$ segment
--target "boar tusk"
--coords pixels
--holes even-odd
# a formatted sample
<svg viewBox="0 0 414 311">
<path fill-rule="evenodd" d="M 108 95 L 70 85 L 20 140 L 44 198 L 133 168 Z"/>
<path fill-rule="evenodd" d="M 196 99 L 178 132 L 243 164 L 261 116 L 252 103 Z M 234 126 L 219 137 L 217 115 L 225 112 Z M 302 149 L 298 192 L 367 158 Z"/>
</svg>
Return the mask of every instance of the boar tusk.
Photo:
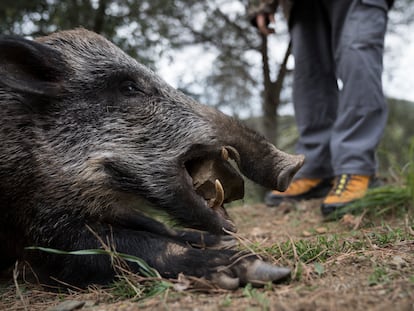
<svg viewBox="0 0 414 311">
<path fill-rule="evenodd" d="M 226 161 L 228 160 L 229 156 L 227 149 L 224 147 L 222 147 L 221 151 L 221 155 L 222 159 L 224 159 Z"/>
<path fill-rule="evenodd" d="M 215 185 L 216 195 L 213 204 L 212 208 L 215 209 L 221 207 L 224 201 L 224 191 L 223 187 L 221 183 L 217 178 L 215 181 Z"/>
<path fill-rule="evenodd" d="M 240 165 L 241 161 L 239 152 L 233 147 L 231 146 L 225 146 L 225 148 L 228 153 L 228 154 L 232 160 L 233 159 L 236 162 L 238 166 Z"/>
</svg>

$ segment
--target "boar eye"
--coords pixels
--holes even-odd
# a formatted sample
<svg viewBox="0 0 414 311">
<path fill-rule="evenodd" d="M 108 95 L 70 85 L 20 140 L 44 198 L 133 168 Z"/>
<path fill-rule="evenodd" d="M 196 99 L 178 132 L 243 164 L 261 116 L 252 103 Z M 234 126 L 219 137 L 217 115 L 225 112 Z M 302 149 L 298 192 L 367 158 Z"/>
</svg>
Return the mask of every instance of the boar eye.
<svg viewBox="0 0 414 311">
<path fill-rule="evenodd" d="M 145 94 L 143 90 L 137 85 L 137 83 L 131 80 L 126 80 L 122 82 L 121 83 L 119 87 L 120 92 L 125 96 L 134 96 L 140 94 Z"/>
</svg>

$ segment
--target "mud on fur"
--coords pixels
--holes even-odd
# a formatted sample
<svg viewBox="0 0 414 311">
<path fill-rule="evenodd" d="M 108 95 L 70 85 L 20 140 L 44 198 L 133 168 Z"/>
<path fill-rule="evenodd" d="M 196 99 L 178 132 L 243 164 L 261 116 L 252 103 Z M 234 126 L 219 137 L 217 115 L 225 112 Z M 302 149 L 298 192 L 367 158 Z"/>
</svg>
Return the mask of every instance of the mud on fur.
<svg viewBox="0 0 414 311">
<path fill-rule="evenodd" d="M 101 244 L 88 227 L 104 239 L 109 235 L 118 251 L 142 258 L 164 277 L 175 278 L 179 273 L 208 279 L 224 288 L 236 288 L 250 282 L 257 284 L 279 280 L 289 274 L 289 269 L 276 267 L 253 256 L 239 258 L 235 250 L 208 249 L 228 240 L 224 230 L 235 231 L 236 227 L 222 205 L 243 196 L 243 180 L 227 159 L 234 159 L 244 175 L 266 187 L 284 190 L 303 162 L 303 157 L 290 155 L 278 150 L 261 136 L 220 112 L 198 103 L 170 86 L 148 69 L 134 60 L 101 36 L 83 29 L 74 29 L 31 40 L 10 36 L 0 38 L 0 184 L 0 269 L 6 268 L 18 260 L 27 260 L 44 283 L 51 283 L 53 278 L 78 286 L 86 286 L 92 283 L 104 284 L 113 281 L 114 272 L 108 256 L 64 256 L 24 248 L 31 245 L 69 251 L 99 248 Z M 135 208 L 142 200 L 167 213 L 183 227 L 199 230 L 174 230 L 144 215 Z M 138 273 L 138 267 L 131 264 L 130 268 Z"/>
</svg>

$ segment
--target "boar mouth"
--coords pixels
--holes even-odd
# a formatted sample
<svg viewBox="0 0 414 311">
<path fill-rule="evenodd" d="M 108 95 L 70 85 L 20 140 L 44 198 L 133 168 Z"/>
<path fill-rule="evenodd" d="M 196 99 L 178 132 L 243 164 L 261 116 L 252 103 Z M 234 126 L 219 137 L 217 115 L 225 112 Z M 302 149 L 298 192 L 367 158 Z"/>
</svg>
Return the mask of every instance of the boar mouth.
<svg viewBox="0 0 414 311">
<path fill-rule="evenodd" d="M 231 159 L 239 162 L 239 154 L 235 148 L 228 146 L 224 146 L 217 152 L 205 153 L 201 156 L 197 156 L 185 162 L 185 167 L 192 181 L 193 189 L 197 195 L 203 198 L 207 207 L 212 209 L 216 213 L 225 221 L 227 229 L 236 233 L 236 227 L 224 207 L 224 203 L 229 203 L 235 200 L 244 198 L 244 180 L 229 161 Z"/>
</svg>

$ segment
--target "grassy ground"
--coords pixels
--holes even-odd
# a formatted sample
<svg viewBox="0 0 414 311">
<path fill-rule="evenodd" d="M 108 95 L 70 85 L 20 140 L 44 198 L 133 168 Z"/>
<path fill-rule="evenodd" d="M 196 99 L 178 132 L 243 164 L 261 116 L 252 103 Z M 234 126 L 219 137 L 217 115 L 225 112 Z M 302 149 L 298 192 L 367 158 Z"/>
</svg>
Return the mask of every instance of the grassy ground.
<svg viewBox="0 0 414 311">
<path fill-rule="evenodd" d="M 370 212 L 359 216 L 345 215 L 341 220 L 332 222 L 323 222 L 319 212 L 319 201 L 315 200 L 294 204 L 285 204 L 277 208 L 268 208 L 261 204 L 236 206 L 228 210 L 240 228 L 238 236 L 241 246 L 259 254 L 276 264 L 292 267 L 292 279 L 283 284 L 269 285 L 261 289 L 253 288 L 249 285 L 236 291 L 224 291 L 206 287 L 194 289 L 194 282 L 184 278 L 172 283 L 155 281 L 147 278 L 138 280 L 128 276 L 110 288 L 91 288 L 85 291 L 60 294 L 43 291 L 42 287 L 25 282 L 23 269 L 16 270 L 14 274 L 4 275 L 0 284 L 0 310 L 47 310 L 66 302 L 76 303 L 83 310 L 287 310 L 414 310 L 414 240 L 413 211 L 405 208 L 394 209 L 380 215 Z M 60 310 L 75 310 L 70 307 Z M 146 286 L 137 285 L 139 281 Z"/>
</svg>

